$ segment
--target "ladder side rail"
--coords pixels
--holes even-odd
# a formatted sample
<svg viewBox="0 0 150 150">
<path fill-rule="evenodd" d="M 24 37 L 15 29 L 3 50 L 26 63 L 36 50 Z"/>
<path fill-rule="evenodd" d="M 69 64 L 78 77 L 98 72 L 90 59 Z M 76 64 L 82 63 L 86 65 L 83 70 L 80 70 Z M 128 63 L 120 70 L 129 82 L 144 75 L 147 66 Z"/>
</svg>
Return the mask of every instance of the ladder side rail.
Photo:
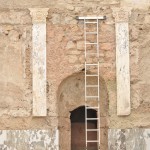
<svg viewBox="0 0 150 150">
<path fill-rule="evenodd" d="M 86 106 L 87 108 L 86 104 L 87 106 L 86 101 L 87 100 L 86 97 L 87 93 L 86 84 L 87 83 L 86 74 L 87 67 L 86 66 L 86 27 L 85 18 L 84 20 L 84 40 L 85 54 L 85 136 L 86 144 L 85 142 L 86 146 L 86 150 L 87 148 L 87 118 L 86 120 L 87 116 L 87 111 Z"/>
<path fill-rule="evenodd" d="M 97 46 L 98 60 L 98 106 L 99 108 L 97 112 L 97 117 L 99 118 L 98 123 L 98 127 L 99 131 L 97 137 L 98 135 L 99 144 L 98 142 L 99 146 L 98 144 L 98 149 L 100 150 L 100 141 L 101 143 L 100 136 L 101 138 L 100 133 L 101 135 L 100 128 L 100 82 L 99 84 L 100 80 L 99 82 L 100 79 L 99 74 L 100 76 L 100 72 L 99 68 L 100 70 L 99 66 L 100 68 L 99 61 L 99 55 L 100 57 L 99 52 L 99 33 L 98 35 L 99 31 L 99 22 L 98 21 L 100 20 L 97 19 L 98 24 L 97 25 Z"/>
<path fill-rule="evenodd" d="M 98 123 L 98 127 L 97 128 L 99 129 L 98 136 L 97 134 L 99 141 L 99 150 L 100 150 L 100 141 L 101 143 L 100 134 L 101 134 L 100 129 L 100 85 L 99 81 L 100 83 L 99 79 L 100 81 L 99 74 L 99 65 L 98 66 L 98 108 L 99 108 L 97 112 L 97 116 L 99 119 Z M 98 63 L 99 64 L 99 61 Z"/>
</svg>

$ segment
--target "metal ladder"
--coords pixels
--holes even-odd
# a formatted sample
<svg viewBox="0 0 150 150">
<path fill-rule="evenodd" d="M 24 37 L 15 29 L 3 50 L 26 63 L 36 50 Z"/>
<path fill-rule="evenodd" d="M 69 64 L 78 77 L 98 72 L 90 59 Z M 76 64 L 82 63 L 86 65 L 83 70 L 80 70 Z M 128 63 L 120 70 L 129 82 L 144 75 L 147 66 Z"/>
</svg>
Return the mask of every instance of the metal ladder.
<svg viewBox="0 0 150 150">
<path fill-rule="evenodd" d="M 88 150 L 88 143 L 97 143 L 98 150 L 100 150 L 100 115 L 99 117 L 100 112 L 100 108 L 99 99 L 100 101 L 99 94 L 99 58 L 99 50 L 98 37 L 98 33 L 99 29 L 98 28 L 99 20 L 97 19 L 93 22 L 87 22 L 85 18 L 84 21 L 84 27 L 85 49 L 85 130 L 86 146 L 86 150 Z M 97 122 L 97 129 L 88 129 L 88 128 L 87 124 L 89 120 L 96 120 Z M 98 78 L 97 80 L 98 80 L 97 84 L 93 85 L 88 85 L 87 81 L 87 77 L 88 77 L 91 76 Z M 97 117 L 95 118 L 88 118 L 87 113 L 88 115 L 88 109 L 96 109 L 97 111 Z M 96 32 L 87 32 L 86 28 L 87 24 L 91 24 L 96 25 Z M 91 57 L 89 56 L 94 54 L 96 58 L 97 56 L 97 63 L 87 63 L 87 57 Z M 96 41 L 91 43 L 89 42 L 87 42 L 87 34 L 89 35 L 93 34 L 96 35 Z M 94 53 L 88 53 L 87 50 L 87 45 L 92 45 L 94 44 L 96 48 L 96 52 Z M 97 88 L 97 95 L 88 95 L 87 88 Z M 89 65 L 97 68 L 96 71 L 96 73 L 91 75 L 87 73 Z M 88 132 L 93 132 L 93 131 L 97 133 L 97 138 L 96 140 L 91 139 L 89 140 Z M 89 107 L 88 102 L 89 101 L 93 99 L 97 99 L 97 106 L 95 107 Z"/>
<path fill-rule="evenodd" d="M 99 80 L 99 20 L 103 20 L 107 18 L 104 16 L 100 17 L 78 17 L 78 19 L 82 19 L 84 22 L 84 32 L 85 50 L 85 132 L 86 146 L 86 150 L 88 150 L 88 143 L 97 143 L 97 149 L 100 150 L 100 98 L 99 91 L 100 93 Z M 95 129 L 89 129 L 87 125 L 88 121 L 91 121 L 89 120 L 93 120 L 97 121 L 97 128 Z M 88 118 L 88 110 L 91 109 L 97 110 L 97 117 L 95 118 Z M 87 79 L 88 81 L 88 77 L 96 77 L 97 79 L 97 84 L 93 85 L 88 84 Z M 98 139 L 90 140 L 89 141 L 88 132 L 94 132 L 92 131 L 97 132 L 97 138 Z M 88 95 L 88 91 L 87 88 L 96 88 L 97 90 L 97 95 Z M 95 47 L 96 49 L 94 53 L 89 53 L 87 50 L 87 46 L 89 45 L 95 45 Z M 96 29 L 96 31 L 89 32 L 89 30 L 87 33 L 87 24 L 95 25 Z M 88 42 L 87 39 L 87 35 L 96 35 L 96 41 L 94 42 Z M 89 66 L 93 66 L 96 67 L 96 73 L 94 74 L 88 74 L 88 68 Z M 94 54 L 94 57 L 97 57 L 97 62 L 91 63 L 93 62 L 88 63 L 87 60 L 87 58 L 93 56 Z M 91 106 L 90 107 L 89 102 L 93 100 L 91 99 L 96 99 L 96 106 Z M 90 20 L 92 21 L 89 21 Z"/>
</svg>

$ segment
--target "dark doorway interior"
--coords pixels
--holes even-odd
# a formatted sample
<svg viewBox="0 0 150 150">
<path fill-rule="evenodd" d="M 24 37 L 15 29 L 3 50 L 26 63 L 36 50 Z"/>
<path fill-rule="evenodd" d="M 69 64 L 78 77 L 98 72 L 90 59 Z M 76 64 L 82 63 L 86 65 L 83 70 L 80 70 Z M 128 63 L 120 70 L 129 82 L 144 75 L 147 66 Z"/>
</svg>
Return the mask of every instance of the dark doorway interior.
<svg viewBox="0 0 150 150">
<path fill-rule="evenodd" d="M 71 150 L 85 150 L 85 119 L 85 106 L 81 106 L 71 112 L 71 118 L 70 116 L 71 122 Z M 97 121 L 95 120 L 91 120 L 87 122 L 87 125 L 88 129 L 96 129 L 97 127 Z M 88 109 L 87 116 L 89 118 L 97 118 L 97 114 L 96 110 L 90 109 Z M 97 140 L 97 132 L 93 131 L 89 131 L 91 132 L 88 132 L 88 140 Z M 97 143 L 88 143 L 88 150 L 97 150 Z"/>
</svg>

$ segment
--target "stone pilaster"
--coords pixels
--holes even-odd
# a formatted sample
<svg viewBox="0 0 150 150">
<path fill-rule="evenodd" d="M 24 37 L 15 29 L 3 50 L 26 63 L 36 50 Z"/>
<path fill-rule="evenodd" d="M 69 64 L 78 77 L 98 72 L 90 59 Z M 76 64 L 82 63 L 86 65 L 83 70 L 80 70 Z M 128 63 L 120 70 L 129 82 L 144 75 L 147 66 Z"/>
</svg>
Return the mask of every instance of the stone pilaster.
<svg viewBox="0 0 150 150">
<path fill-rule="evenodd" d="M 46 95 L 46 18 L 48 14 L 48 8 L 29 8 L 32 19 L 33 26 L 32 27 L 32 71 L 33 77 L 32 75 L 33 85 L 33 116 L 46 116 L 47 114 Z"/>
<path fill-rule="evenodd" d="M 130 66 L 129 57 L 129 26 L 128 28 L 129 17 L 131 13 L 131 9 L 129 8 L 114 8 L 113 11 L 113 15 L 115 19 L 116 37 L 116 69 L 117 87 L 117 115 L 122 115 L 120 116 L 129 115 L 131 110 L 130 101 L 130 75 L 129 64 Z"/>
</svg>

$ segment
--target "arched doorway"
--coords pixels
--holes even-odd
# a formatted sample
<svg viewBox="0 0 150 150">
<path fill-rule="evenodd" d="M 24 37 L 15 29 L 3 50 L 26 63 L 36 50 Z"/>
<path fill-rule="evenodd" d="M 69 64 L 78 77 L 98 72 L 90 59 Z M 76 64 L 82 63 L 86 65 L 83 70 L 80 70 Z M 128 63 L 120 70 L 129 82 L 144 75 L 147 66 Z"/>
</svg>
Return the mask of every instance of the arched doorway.
<svg viewBox="0 0 150 150">
<path fill-rule="evenodd" d="M 71 150 L 84 150 L 85 148 L 85 106 L 82 106 L 72 111 L 71 112 L 70 121 L 71 119 Z M 88 130 L 89 129 L 96 129 L 97 127 L 97 121 L 95 120 L 89 120 L 87 123 Z M 87 114 L 88 118 L 97 118 L 97 114 L 96 110 L 90 109 L 89 108 Z M 91 132 L 88 132 L 88 137 L 90 137 L 91 138 L 87 140 L 96 140 L 97 138 L 97 132 L 93 131 L 89 131 Z M 88 148 L 90 150 L 97 150 L 97 143 L 89 143 Z"/>
<path fill-rule="evenodd" d="M 84 95 L 85 91 L 84 92 L 85 84 L 84 72 L 80 72 L 72 75 L 64 79 L 60 85 L 58 89 L 58 93 L 57 97 L 58 103 L 57 101 L 58 107 L 58 116 L 59 136 L 59 149 L 62 150 L 71 150 L 71 132 L 72 124 L 70 118 L 71 112 L 72 112 L 81 106 L 84 106 L 85 104 L 85 99 Z M 106 85 L 104 80 L 101 76 L 100 79 L 100 104 L 101 106 L 100 111 L 101 129 L 100 127 L 101 133 L 101 150 L 105 150 L 108 149 L 107 146 L 108 141 L 107 140 L 107 133 L 108 129 L 107 125 L 108 109 L 108 98 Z M 92 84 L 94 85 L 97 81 L 95 77 L 92 77 L 90 80 L 90 84 Z M 91 90 L 89 92 L 90 95 L 97 91 Z M 87 104 L 90 106 L 94 105 L 93 104 L 93 101 L 91 104 Z M 85 149 L 80 149 L 83 150 Z"/>
</svg>

